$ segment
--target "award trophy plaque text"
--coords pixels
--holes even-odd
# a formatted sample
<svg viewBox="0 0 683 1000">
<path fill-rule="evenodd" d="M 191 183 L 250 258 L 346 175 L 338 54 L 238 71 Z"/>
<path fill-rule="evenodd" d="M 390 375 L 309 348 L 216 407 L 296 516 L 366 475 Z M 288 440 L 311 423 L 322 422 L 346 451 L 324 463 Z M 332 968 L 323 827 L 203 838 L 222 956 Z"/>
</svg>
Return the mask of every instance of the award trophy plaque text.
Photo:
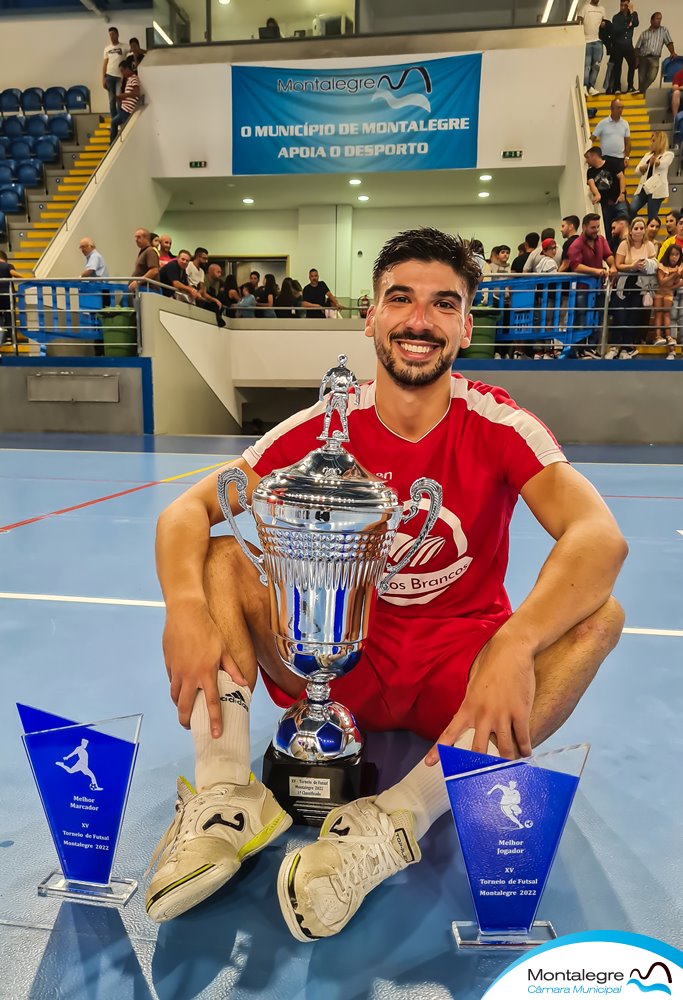
<svg viewBox="0 0 683 1000">
<path fill-rule="evenodd" d="M 111 877 L 136 757 L 142 716 L 138 715 L 79 725 L 70 720 L 25 705 L 17 704 L 24 731 L 22 738 L 61 866 L 38 886 L 38 893 L 92 904 L 124 906 L 137 889 L 137 881 Z"/>
<path fill-rule="evenodd" d="M 538 754 L 522 760 L 512 761 L 441 745 L 439 753 L 463 856 L 477 921 L 453 921 L 452 928 L 457 947 L 512 951 L 526 951 L 555 938 L 555 931 L 550 921 L 534 921 L 589 750 L 587 743 Z"/>
<path fill-rule="evenodd" d="M 327 371 L 320 389 L 330 388 L 322 434 L 323 445 L 293 465 L 265 476 L 254 490 L 250 509 L 246 497 L 246 477 L 240 469 L 228 469 L 219 476 L 218 493 L 221 508 L 244 552 L 259 571 L 261 582 L 269 587 L 272 631 L 280 658 L 296 674 L 307 681 L 306 694 L 282 718 L 264 760 L 263 779 L 297 823 L 320 825 L 331 808 L 373 791 L 361 766 L 362 738 L 350 711 L 330 698 L 330 682 L 349 673 L 361 656 L 374 594 L 385 590 L 391 577 L 407 565 L 435 522 L 441 507 L 441 486 L 425 478 L 412 483 L 407 513 L 393 489 L 366 472 L 342 445 L 349 440 L 347 420 L 348 392 L 357 382 L 341 355 L 337 366 Z M 430 498 L 426 518 L 413 545 L 385 576 L 385 567 L 398 526 L 417 514 L 423 494 Z M 228 489 L 234 483 L 240 505 L 255 518 L 262 554 L 256 557 L 245 544 L 229 506 Z M 336 411 L 342 429 L 329 432 Z"/>
</svg>

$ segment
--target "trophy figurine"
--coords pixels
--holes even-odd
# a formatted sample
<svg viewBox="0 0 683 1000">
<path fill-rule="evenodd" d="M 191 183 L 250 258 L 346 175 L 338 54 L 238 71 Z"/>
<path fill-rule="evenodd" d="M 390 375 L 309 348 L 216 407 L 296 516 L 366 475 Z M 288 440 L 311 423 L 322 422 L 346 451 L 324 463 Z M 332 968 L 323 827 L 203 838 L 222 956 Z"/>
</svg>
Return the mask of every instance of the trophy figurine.
<svg viewBox="0 0 683 1000">
<path fill-rule="evenodd" d="M 374 791 L 375 766 L 362 764 L 363 741 L 350 710 L 330 699 L 330 682 L 349 673 L 361 658 L 375 591 L 382 595 L 392 577 L 408 564 L 437 519 L 441 505 L 441 486 L 429 479 L 416 479 L 410 490 L 410 505 L 406 513 L 396 493 L 384 482 L 367 473 L 342 445 L 349 440 L 347 419 L 348 391 L 359 384 L 342 356 L 323 378 L 321 396 L 329 389 L 320 446 L 297 463 L 266 475 L 254 489 L 250 508 L 246 496 L 246 477 L 240 469 L 229 469 L 219 475 L 218 495 L 221 508 L 247 558 L 254 564 L 270 594 L 270 622 L 277 650 L 286 666 L 307 682 L 306 693 L 283 715 L 264 760 L 263 780 L 297 822 L 319 826 L 333 807 Z M 414 544 L 386 574 L 385 567 L 398 526 L 417 514 L 422 495 L 430 497 L 427 516 Z M 234 483 L 241 507 L 255 518 L 262 555 L 255 556 L 245 543 L 228 503 L 228 488 Z M 330 430 L 336 413 L 342 429 Z"/>
</svg>

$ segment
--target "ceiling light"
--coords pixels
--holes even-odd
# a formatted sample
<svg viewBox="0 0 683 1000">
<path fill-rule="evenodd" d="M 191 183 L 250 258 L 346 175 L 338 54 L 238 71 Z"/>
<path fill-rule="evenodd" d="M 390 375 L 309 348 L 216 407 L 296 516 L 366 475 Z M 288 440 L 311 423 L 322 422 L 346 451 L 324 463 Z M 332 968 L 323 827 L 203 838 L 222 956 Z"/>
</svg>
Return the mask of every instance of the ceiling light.
<svg viewBox="0 0 683 1000">
<path fill-rule="evenodd" d="M 567 23 L 573 22 L 574 18 L 575 18 L 576 12 L 578 5 L 579 0 L 572 0 L 571 6 L 569 12 L 567 16 Z"/>
<path fill-rule="evenodd" d="M 218 0 L 218 3 L 221 5 L 225 6 L 229 5 L 230 1 L 231 0 Z"/>
<path fill-rule="evenodd" d="M 482 174 L 478 179 L 482 182 L 487 182 L 492 180 L 492 175 L 488 174 Z"/>
<path fill-rule="evenodd" d="M 242 200 L 245 205 L 250 205 L 254 204 L 254 199 L 252 198 L 246 197 L 248 198 L 243 198 Z"/>
<path fill-rule="evenodd" d="M 481 198 L 486 198 L 490 197 L 490 192 L 486 191 L 482 191 L 478 193 L 478 197 Z"/>
<path fill-rule="evenodd" d="M 369 196 L 365 195 L 359 195 L 357 200 L 361 202 L 366 202 L 369 200 Z"/>
<path fill-rule="evenodd" d="M 353 186 L 356 186 L 361 185 L 362 182 L 361 179 L 355 178 L 353 178 L 349 180 L 349 184 Z"/>
<path fill-rule="evenodd" d="M 153 28 L 156 32 L 167 44 L 172 46 L 174 44 L 173 41 L 155 19 L 153 22 Z"/>
<path fill-rule="evenodd" d="M 541 18 L 541 24 L 546 24 L 548 21 L 554 4 L 554 0 L 547 0 L 545 8 L 543 14 Z"/>
</svg>

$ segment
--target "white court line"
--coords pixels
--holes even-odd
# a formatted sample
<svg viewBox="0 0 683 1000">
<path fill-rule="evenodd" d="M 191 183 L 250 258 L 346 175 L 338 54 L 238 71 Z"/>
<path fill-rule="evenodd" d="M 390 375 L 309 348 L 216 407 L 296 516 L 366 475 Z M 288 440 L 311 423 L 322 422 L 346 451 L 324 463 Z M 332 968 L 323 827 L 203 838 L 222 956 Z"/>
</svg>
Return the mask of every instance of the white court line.
<svg viewBox="0 0 683 1000">
<path fill-rule="evenodd" d="M 0 599 L 15 600 L 73 603 L 162 608 L 166 606 L 163 601 L 90 597 L 66 595 L 49 595 L 0 592 Z M 683 630 L 640 628 L 625 627 L 622 634 L 668 636 L 673 637 L 683 637 Z"/>
</svg>

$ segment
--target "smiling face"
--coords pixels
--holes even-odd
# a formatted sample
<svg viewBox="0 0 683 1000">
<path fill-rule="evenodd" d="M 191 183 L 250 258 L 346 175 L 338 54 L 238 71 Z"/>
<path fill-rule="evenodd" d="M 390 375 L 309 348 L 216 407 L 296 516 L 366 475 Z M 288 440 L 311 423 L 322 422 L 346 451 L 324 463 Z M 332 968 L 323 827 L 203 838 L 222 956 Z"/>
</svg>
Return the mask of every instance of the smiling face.
<svg viewBox="0 0 683 1000">
<path fill-rule="evenodd" d="M 432 384 L 445 375 L 449 375 L 460 348 L 469 346 L 473 320 L 467 313 L 469 305 L 466 282 L 449 265 L 436 261 L 406 260 L 382 273 L 377 286 L 376 301 L 367 313 L 365 335 L 373 338 L 378 359 L 393 381 L 401 386 L 414 387 Z"/>
</svg>

